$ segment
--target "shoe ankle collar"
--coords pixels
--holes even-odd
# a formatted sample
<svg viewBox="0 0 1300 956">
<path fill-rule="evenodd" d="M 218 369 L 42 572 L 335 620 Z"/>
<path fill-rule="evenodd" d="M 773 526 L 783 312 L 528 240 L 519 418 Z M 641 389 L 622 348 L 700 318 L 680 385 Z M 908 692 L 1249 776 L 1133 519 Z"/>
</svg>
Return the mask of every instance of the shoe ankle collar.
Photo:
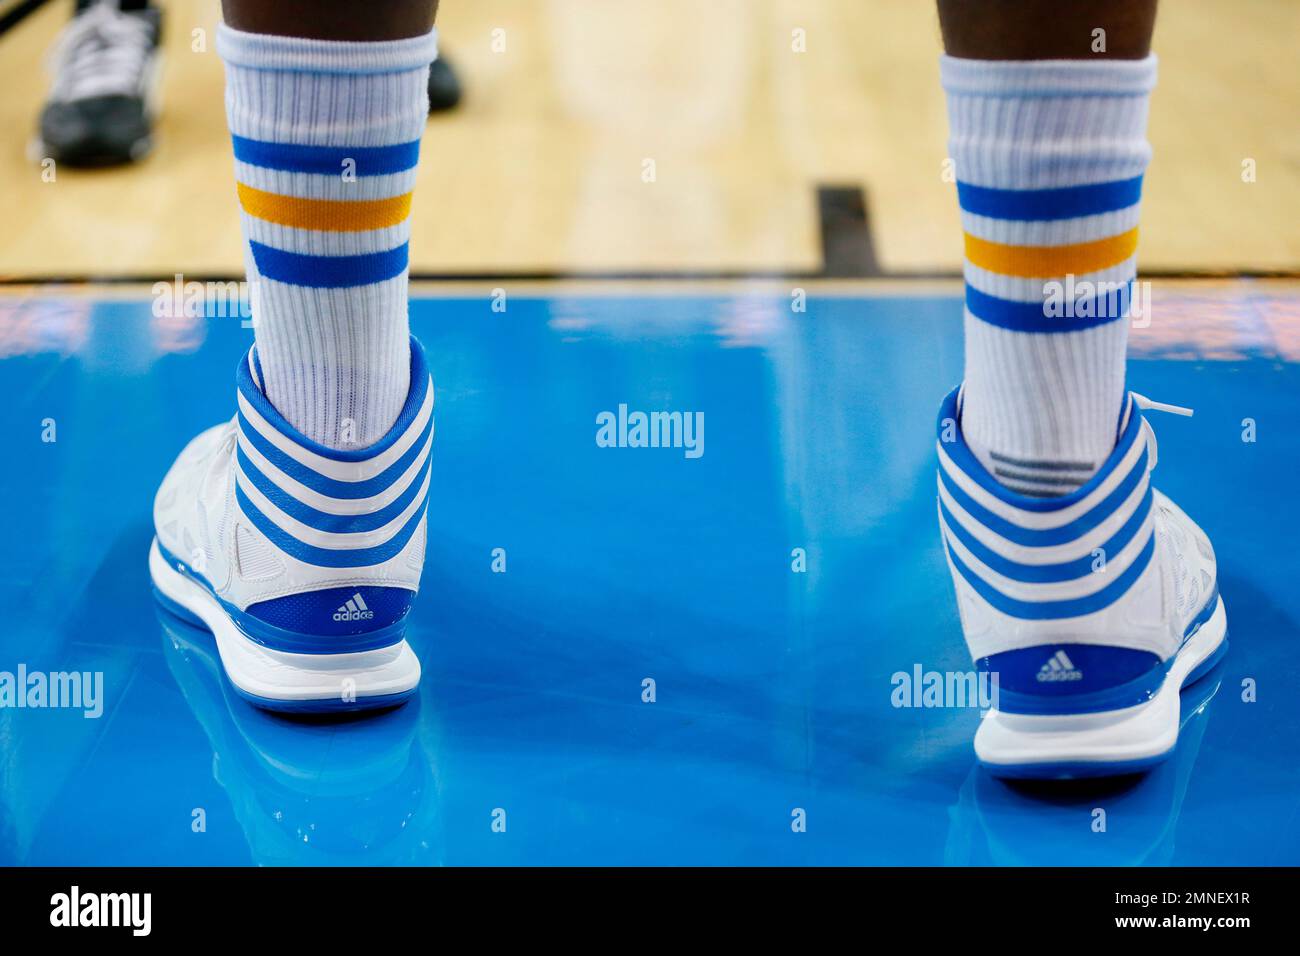
<svg viewBox="0 0 1300 956">
<path fill-rule="evenodd" d="M 1097 492 L 1119 469 L 1129 473 L 1138 458 L 1142 459 L 1146 471 L 1147 447 L 1144 432 L 1144 418 L 1131 393 L 1127 393 L 1118 426 L 1118 440 L 1112 452 L 1089 480 L 1069 494 L 1051 498 L 1041 498 L 1023 495 L 1006 488 L 985 468 L 965 441 L 961 426 L 962 402 L 962 386 L 947 394 L 941 405 L 937 422 L 937 434 L 941 463 L 950 465 L 997 500 L 1022 511 L 1044 513 L 1064 511 L 1097 496 Z"/>
<path fill-rule="evenodd" d="M 369 461 L 382 455 L 404 437 L 413 427 L 422 428 L 432 403 L 433 386 L 422 346 L 413 335 L 410 339 L 410 388 L 405 403 L 394 424 L 382 438 L 366 448 L 354 450 L 340 450 L 325 446 L 309 438 L 288 422 L 268 400 L 263 389 L 264 378 L 260 360 L 255 345 L 240 363 L 237 372 L 237 394 L 271 427 L 305 451 L 331 461 L 356 463 Z"/>
</svg>

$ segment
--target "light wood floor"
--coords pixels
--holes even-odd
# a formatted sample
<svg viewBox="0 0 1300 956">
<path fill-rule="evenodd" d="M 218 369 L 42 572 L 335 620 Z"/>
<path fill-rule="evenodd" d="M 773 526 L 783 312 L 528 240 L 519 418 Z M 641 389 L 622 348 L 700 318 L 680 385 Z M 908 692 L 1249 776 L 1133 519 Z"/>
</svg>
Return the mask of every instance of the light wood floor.
<svg viewBox="0 0 1300 956">
<path fill-rule="evenodd" d="M 425 139 L 414 221 L 413 269 L 435 273 L 600 270 L 817 270 L 820 264 L 815 185 L 858 185 L 866 189 L 875 249 L 885 270 L 956 270 L 960 251 L 953 186 L 941 180 L 946 124 L 937 75 L 938 29 L 931 3 L 921 0 L 443 0 L 443 46 L 463 73 L 469 94 L 460 112 L 432 121 Z M 150 158 L 129 170 L 84 173 L 62 168 L 49 184 L 25 152 L 46 88 L 42 59 L 69 12 L 70 3 L 51 2 L 0 39 L 0 212 L 0 276 L 235 274 L 243 262 L 214 35 L 217 0 L 163 0 L 168 17 L 159 142 Z M 1300 34 L 1300 4 L 1290 0 L 1165 0 L 1156 32 L 1161 65 L 1149 133 L 1156 152 L 1144 198 L 1142 266 L 1162 270 L 1297 270 L 1300 264 L 1300 93 L 1294 46 Z M 790 49 L 794 29 L 806 31 L 806 53 Z M 1244 159 L 1255 160 L 1257 182 L 1242 182 Z M 206 31 L 206 52 L 193 52 L 193 30 Z M 656 182 L 641 180 L 645 159 L 655 162 Z"/>
</svg>

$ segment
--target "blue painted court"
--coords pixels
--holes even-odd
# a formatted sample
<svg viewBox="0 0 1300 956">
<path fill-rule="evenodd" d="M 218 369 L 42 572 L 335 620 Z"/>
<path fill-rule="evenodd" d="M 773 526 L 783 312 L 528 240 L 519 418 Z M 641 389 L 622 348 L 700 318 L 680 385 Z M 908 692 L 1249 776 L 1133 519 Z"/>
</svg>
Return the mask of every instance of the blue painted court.
<svg viewBox="0 0 1300 956">
<path fill-rule="evenodd" d="M 935 522 L 933 419 L 941 397 L 961 377 L 961 311 L 955 286 L 920 294 L 873 286 L 810 288 L 806 312 L 792 312 L 789 289 L 538 286 L 494 312 L 488 294 L 415 298 L 411 318 L 433 364 L 438 403 L 425 583 L 409 637 L 425 668 L 417 701 L 393 712 L 353 719 L 285 719 L 254 710 L 224 681 L 212 639 L 155 607 L 146 567 L 152 498 L 161 475 L 192 434 L 233 414 L 234 368 L 253 336 L 236 318 L 156 317 L 148 291 L 102 297 L 51 290 L 0 297 L 0 428 L 7 454 L 0 487 L 9 506 L 0 561 L 8 586 L 0 671 L 103 673 L 102 716 L 71 709 L 0 709 L 0 864 L 1300 864 L 1300 622 L 1296 610 L 1300 516 L 1291 494 L 1300 460 L 1300 300 L 1293 285 L 1237 283 L 1206 288 L 1169 285 L 1150 329 L 1134 331 L 1130 386 L 1158 400 L 1195 407 L 1195 418 L 1158 417 L 1158 484 L 1210 534 L 1217 552 L 1232 641 L 1228 657 L 1182 696 L 1184 727 L 1175 758 L 1145 776 L 1094 783 L 1005 785 L 976 768 L 971 744 L 978 708 L 895 708 L 892 674 L 969 669 Z M 598 447 L 597 415 L 628 410 L 703 412 L 702 449 Z"/>
</svg>

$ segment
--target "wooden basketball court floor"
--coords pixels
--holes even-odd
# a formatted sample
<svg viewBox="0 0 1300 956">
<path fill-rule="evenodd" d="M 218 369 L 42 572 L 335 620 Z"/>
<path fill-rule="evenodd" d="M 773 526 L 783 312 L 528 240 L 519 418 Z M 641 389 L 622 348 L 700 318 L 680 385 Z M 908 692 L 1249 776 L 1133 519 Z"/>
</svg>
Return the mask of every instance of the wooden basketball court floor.
<svg viewBox="0 0 1300 956">
<path fill-rule="evenodd" d="M 942 179 L 946 125 L 937 67 L 940 44 L 934 6 L 926 0 L 660 0 L 444 0 L 439 16 L 443 49 L 463 73 L 468 93 L 461 109 L 429 123 L 414 201 L 412 263 L 416 275 L 713 272 L 820 273 L 828 215 L 861 233 L 831 264 L 836 274 L 958 273 L 961 251 L 954 187 Z M 218 0 L 162 0 L 167 17 L 157 148 L 137 167 L 85 173 L 62 169 L 47 183 L 26 152 L 48 84 L 41 65 L 72 4 L 50 0 L 0 37 L 0 210 L 0 275 L 7 279 L 237 274 L 243 266 L 222 95 L 222 68 L 213 43 Z M 1165 0 L 1154 44 L 1162 62 L 1149 125 L 1155 156 L 1145 183 L 1140 264 L 1148 273 L 1290 273 L 1300 268 L 1300 96 L 1295 62 L 1300 6 L 1291 0 Z M 802 30 L 805 52 L 792 50 L 796 30 Z M 1242 181 L 1245 162 L 1254 164 L 1254 182 Z M 646 161 L 654 163 L 654 182 L 643 181 Z"/>
<path fill-rule="evenodd" d="M 1166 0 L 1156 35 L 1162 78 L 1154 99 L 1140 258 L 1155 315 L 1131 334 L 1130 383 L 1153 398 L 1196 407 L 1194 419 L 1159 418 L 1159 484 L 1212 535 L 1232 629 L 1230 654 L 1181 698 L 1183 729 L 1174 759 L 1146 776 L 1072 787 L 1006 787 L 974 766 L 975 709 L 897 709 L 891 674 L 969 667 L 934 519 L 933 411 L 961 372 L 960 241 L 953 185 L 940 178 L 945 136 L 934 13 L 925 0 L 692 2 L 443 0 L 443 42 L 469 87 L 462 110 L 430 121 L 415 201 L 411 323 L 433 358 L 438 404 L 425 583 L 407 635 L 425 667 L 418 698 L 398 711 L 344 724 L 290 722 L 251 708 L 225 682 L 210 638 L 155 607 L 145 565 L 156 481 L 187 437 L 230 414 L 233 368 L 252 337 L 239 318 L 158 306 L 156 280 L 238 278 L 242 254 L 213 32 L 216 0 L 170 2 L 158 149 L 138 167 L 42 179 L 24 151 L 45 91 L 38 66 L 69 5 L 49 2 L 0 36 L 0 353 L 1 499 L 14 503 L 0 539 L 0 574 L 13 596 L 0 637 L 0 668 L 103 673 L 103 714 L 0 709 L 0 864 L 871 864 L 1294 864 L 1300 861 L 1296 586 L 1300 513 L 1292 506 L 1300 399 L 1300 153 L 1294 49 L 1300 4 L 1262 0 Z M 701 410 L 708 424 L 704 455 L 595 446 L 593 415 L 619 406 Z M 793 29 L 806 30 L 807 53 L 789 50 Z M 1107 808 L 1108 833 L 1092 830 L 1095 807 Z"/>
</svg>

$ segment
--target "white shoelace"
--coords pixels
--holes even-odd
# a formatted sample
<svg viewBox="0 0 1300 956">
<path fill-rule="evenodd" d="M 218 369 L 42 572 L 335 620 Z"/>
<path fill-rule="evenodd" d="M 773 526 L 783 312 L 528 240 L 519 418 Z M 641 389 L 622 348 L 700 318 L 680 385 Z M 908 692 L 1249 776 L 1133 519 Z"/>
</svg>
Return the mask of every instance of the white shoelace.
<svg viewBox="0 0 1300 956">
<path fill-rule="evenodd" d="M 152 50 L 152 32 L 149 24 L 141 18 L 120 11 L 114 3 L 98 3 L 73 18 L 61 34 L 50 56 L 54 81 L 50 99 L 61 103 L 97 96 L 119 94 L 132 95 L 141 93 L 145 69 Z"/>
<path fill-rule="evenodd" d="M 1187 407 L 1158 402 L 1136 392 L 1132 392 L 1134 403 L 1141 409 L 1159 411 L 1187 417 L 1192 417 L 1194 413 L 1193 409 Z M 1149 452 L 1148 471 L 1154 470 L 1158 462 L 1158 447 L 1154 431 L 1148 421 L 1144 418 L 1142 423 L 1144 432 L 1147 439 Z"/>
<path fill-rule="evenodd" d="M 1187 407 L 1163 403 L 1151 399 L 1139 393 L 1133 392 L 1133 398 L 1138 407 L 1144 410 L 1154 410 L 1189 417 L 1193 416 L 1194 410 Z"/>
</svg>

